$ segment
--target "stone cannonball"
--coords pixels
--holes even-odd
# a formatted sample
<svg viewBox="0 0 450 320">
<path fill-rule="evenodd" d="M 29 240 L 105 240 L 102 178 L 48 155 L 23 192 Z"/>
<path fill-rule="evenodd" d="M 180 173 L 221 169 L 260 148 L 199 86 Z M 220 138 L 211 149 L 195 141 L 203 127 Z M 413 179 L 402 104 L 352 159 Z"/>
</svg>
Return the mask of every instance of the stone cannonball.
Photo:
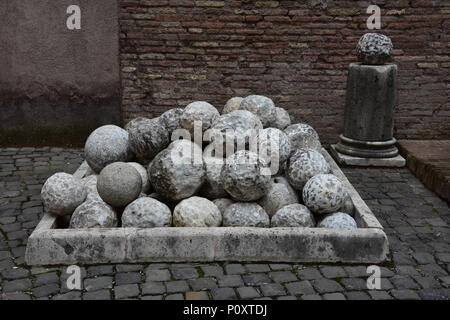
<svg viewBox="0 0 450 320">
<path fill-rule="evenodd" d="M 271 127 L 276 128 L 282 130 L 286 129 L 287 127 L 291 125 L 291 119 L 289 114 L 285 109 L 276 107 L 276 116 L 275 120 L 271 125 Z"/>
<path fill-rule="evenodd" d="M 106 125 L 95 130 L 88 138 L 86 142 L 84 151 L 86 160 L 90 167 L 98 174 L 103 168 L 112 163 L 117 162 L 126 162 L 132 159 L 133 155 L 129 142 L 129 135 L 127 131 L 115 125 Z"/>
<path fill-rule="evenodd" d="M 205 179 L 206 172 L 204 167 L 202 150 L 198 145 L 187 140 L 177 140 L 170 145 L 167 149 L 158 154 L 152 162 L 148 169 L 149 178 L 152 185 L 156 192 L 165 198 L 173 201 L 177 201 L 191 197 L 200 189 Z"/>
<path fill-rule="evenodd" d="M 331 167 L 321 153 L 313 150 L 298 150 L 293 157 L 289 160 L 286 173 L 289 181 L 292 186 L 297 190 L 302 191 L 304 186 L 310 179 L 316 175 L 321 174 L 325 174 L 330 173 Z"/>
<path fill-rule="evenodd" d="M 98 192 L 103 201 L 115 208 L 121 208 L 126 206 L 138 198 L 142 189 L 142 180 L 140 175 L 136 169 L 126 163 L 116 162 L 105 167 L 101 172 L 98 178 L 97 185 Z"/>
<path fill-rule="evenodd" d="M 227 102 L 225 106 L 222 111 L 222 115 L 230 113 L 237 110 L 240 110 L 240 105 L 243 100 L 243 98 L 241 97 L 234 97 L 227 101 Z"/>
<path fill-rule="evenodd" d="M 88 194 L 93 193 L 98 194 L 97 187 L 97 185 L 98 175 L 93 174 L 95 175 L 90 175 L 86 177 L 81 179 L 81 182 L 85 187 Z"/>
<path fill-rule="evenodd" d="M 358 58 L 363 64 L 370 65 L 382 65 L 391 60 L 392 55 L 394 50 L 392 42 L 390 38 L 382 34 L 372 33 L 368 33 L 363 35 L 359 41 L 357 47 L 357 54 Z"/>
<path fill-rule="evenodd" d="M 284 132 L 286 133 L 290 141 L 292 148 L 297 149 L 310 149 L 319 150 L 321 149 L 321 145 L 320 141 L 319 136 L 315 130 L 310 125 L 304 124 L 295 124 L 286 128 Z"/>
<path fill-rule="evenodd" d="M 255 153 L 248 151 L 242 150 L 227 158 L 221 174 L 225 190 L 236 200 L 247 202 L 255 201 L 263 197 L 267 192 L 270 186 L 270 182 L 271 178 L 270 171 L 265 163 L 259 159 L 259 156 Z"/>
<path fill-rule="evenodd" d="M 172 214 L 168 206 L 161 202 L 151 197 L 144 197 L 136 200 L 129 204 L 125 209 L 122 216 L 122 227 L 141 228 L 147 228 L 170 227 L 172 223 Z"/>
<path fill-rule="evenodd" d="M 258 95 L 252 95 L 247 97 L 241 102 L 240 109 L 249 111 L 253 113 L 259 117 L 262 123 L 265 128 L 269 126 L 276 121 L 276 108 L 274 102 L 270 98 Z"/>
<path fill-rule="evenodd" d="M 149 120 L 148 118 L 142 117 L 137 117 L 139 118 L 135 118 L 130 121 L 125 125 L 124 129 L 127 131 L 132 127 L 136 126 L 137 125 L 141 122 Z"/>
<path fill-rule="evenodd" d="M 267 164 L 271 164 L 271 168 L 274 164 L 272 162 L 277 160 L 277 165 L 272 168 L 278 168 L 278 172 L 272 172 L 273 175 L 280 171 L 283 165 L 290 156 L 292 150 L 291 145 L 289 139 L 286 134 L 282 131 L 278 129 L 274 128 L 267 128 L 259 132 L 258 139 L 258 148 L 260 157 L 265 160 Z"/>
<path fill-rule="evenodd" d="M 190 104 L 185 108 L 181 117 L 180 121 L 181 127 L 189 131 L 191 134 L 194 133 L 194 126 L 196 121 L 200 121 L 202 128 L 202 132 L 204 132 L 211 127 L 214 122 L 220 117 L 220 114 L 216 108 L 212 105 L 206 102 L 202 101 L 198 101 Z"/>
<path fill-rule="evenodd" d="M 169 135 L 169 139 L 170 139 L 172 134 L 175 130 L 180 128 L 180 120 L 184 110 L 180 108 L 176 108 L 168 111 L 167 111 L 160 116 L 159 119 L 164 128 L 168 131 Z"/>
<path fill-rule="evenodd" d="M 280 178 L 272 178 L 270 186 L 266 195 L 257 202 L 264 208 L 264 209 L 270 217 L 274 216 L 277 212 L 280 209 L 287 205 L 299 203 L 299 200 L 297 194 L 293 188 L 289 184 L 285 184 Z"/>
<path fill-rule="evenodd" d="M 236 202 L 231 199 L 227 198 L 218 198 L 220 199 L 213 200 L 213 202 L 219 209 L 222 215 L 224 214 L 226 208 L 230 205 Z"/>
<path fill-rule="evenodd" d="M 228 195 L 223 186 L 223 181 L 221 175 L 222 169 L 224 165 L 225 161 L 223 158 L 211 157 L 207 157 L 209 156 L 203 158 L 205 164 L 206 176 L 205 182 L 201 190 L 202 195 L 210 199 L 214 199 L 226 197 Z"/>
<path fill-rule="evenodd" d="M 131 149 L 136 155 L 140 163 L 144 164 L 148 164 L 157 154 L 168 146 L 170 142 L 167 129 L 162 126 L 158 118 L 154 119 L 149 119 L 143 120 L 130 127 L 128 130 Z"/>
<path fill-rule="evenodd" d="M 226 208 L 223 217 L 223 223 L 224 227 L 251 227 L 266 228 L 270 227 L 270 218 L 269 216 L 262 207 L 255 203 L 246 203 L 239 202 L 232 204 Z"/>
<path fill-rule="evenodd" d="M 321 221 L 319 223 L 317 227 L 319 228 L 340 229 L 358 229 L 357 224 L 355 220 L 349 215 L 345 213 L 339 212 L 327 216 Z"/>
<path fill-rule="evenodd" d="M 300 204 L 291 204 L 284 207 L 277 211 L 275 215 L 272 217 L 271 226 L 274 227 L 298 227 L 311 228 L 315 227 L 315 220 L 313 215 L 309 209 L 305 206 Z"/>
<path fill-rule="evenodd" d="M 118 221 L 116 213 L 113 208 L 100 199 L 91 199 L 86 201 L 76 209 L 71 218 L 70 223 L 70 228 L 76 229 L 91 228 L 114 228 L 118 226 Z"/>
<path fill-rule="evenodd" d="M 331 174 L 320 174 L 315 176 L 307 182 L 303 190 L 303 201 L 308 208 L 315 213 L 320 214 L 327 214 L 336 212 L 341 209 L 347 195 L 347 193 L 343 184 L 337 177 Z"/>
<path fill-rule="evenodd" d="M 199 197 L 191 197 L 193 198 L 186 199 L 182 201 L 175 207 L 173 217 L 173 222 L 175 227 L 219 227 L 222 223 L 222 215 L 220 211 L 214 203 L 207 199 Z"/>
<path fill-rule="evenodd" d="M 147 171 L 145 167 L 138 163 L 132 162 L 130 162 L 126 164 L 128 164 L 137 170 L 141 177 L 142 181 L 142 188 L 141 193 L 147 194 L 150 190 L 150 184 Z"/>
<path fill-rule="evenodd" d="M 83 203 L 87 196 L 87 190 L 80 180 L 69 174 L 63 173 L 57 173 L 48 178 L 41 191 L 41 196 L 45 207 L 49 213 L 55 214 L 60 216 L 71 215 L 77 207 Z"/>
<path fill-rule="evenodd" d="M 348 214 L 353 217 L 355 213 L 355 207 L 352 200 L 350 195 L 348 193 L 347 196 L 346 195 L 345 200 L 340 210 L 340 211 Z"/>
</svg>

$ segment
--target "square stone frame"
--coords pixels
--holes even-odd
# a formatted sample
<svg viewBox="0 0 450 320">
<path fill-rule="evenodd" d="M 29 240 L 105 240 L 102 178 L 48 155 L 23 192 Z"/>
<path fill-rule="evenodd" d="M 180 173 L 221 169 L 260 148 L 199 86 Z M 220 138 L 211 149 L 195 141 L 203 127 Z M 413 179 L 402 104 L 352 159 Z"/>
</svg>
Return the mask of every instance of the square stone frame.
<svg viewBox="0 0 450 320">
<path fill-rule="evenodd" d="M 337 230 L 318 228 L 233 228 L 226 227 L 208 228 L 179 228 L 175 227 L 146 229 L 130 228 L 90 229 L 56 229 L 56 216 L 46 213 L 28 240 L 25 258 L 27 264 L 34 266 L 85 264 L 132 263 L 176 262 L 206 262 L 221 261 L 308 263 L 355 263 L 378 264 L 386 260 L 389 252 L 388 240 L 383 228 L 369 208 L 325 149 L 321 151 L 330 164 L 333 172 L 347 187 L 355 207 L 355 218 L 359 228 L 354 230 Z M 80 179 L 89 174 L 90 167 L 84 162 L 74 175 Z"/>
</svg>

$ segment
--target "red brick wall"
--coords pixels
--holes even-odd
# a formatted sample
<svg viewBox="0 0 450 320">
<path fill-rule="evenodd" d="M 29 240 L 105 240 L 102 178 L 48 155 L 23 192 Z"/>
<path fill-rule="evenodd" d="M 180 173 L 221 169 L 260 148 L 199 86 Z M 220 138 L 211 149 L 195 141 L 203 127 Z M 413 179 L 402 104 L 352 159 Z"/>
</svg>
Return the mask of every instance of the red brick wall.
<svg viewBox="0 0 450 320">
<path fill-rule="evenodd" d="M 157 116 L 166 109 L 185 106 L 195 100 L 206 100 L 220 109 L 230 97 L 260 94 L 271 97 L 277 105 L 288 109 L 297 120 L 312 124 L 326 142 L 335 141 L 342 128 L 347 70 L 348 64 L 355 61 L 355 47 L 360 36 L 369 31 L 366 26 L 368 4 L 378 4 L 382 10 L 382 29 L 378 31 L 391 37 L 395 46 L 395 60 L 399 65 L 399 103 L 396 113 L 396 137 L 405 139 L 450 138 L 450 33 L 450 1 L 407 0 L 393 1 L 335 1 L 329 0 L 277 1 L 199 1 L 121 0 L 121 56 L 124 118 L 128 120 L 138 115 Z"/>
</svg>

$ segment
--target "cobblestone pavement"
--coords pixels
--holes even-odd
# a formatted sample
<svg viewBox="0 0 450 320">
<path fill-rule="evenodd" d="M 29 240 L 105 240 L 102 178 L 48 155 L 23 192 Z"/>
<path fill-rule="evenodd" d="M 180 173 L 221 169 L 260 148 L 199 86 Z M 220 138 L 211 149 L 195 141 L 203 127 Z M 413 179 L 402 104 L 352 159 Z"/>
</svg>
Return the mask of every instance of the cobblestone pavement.
<svg viewBox="0 0 450 320">
<path fill-rule="evenodd" d="M 450 211 L 448 205 L 429 191 L 406 169 L 344 169 L 347 175 L 383 225 L 389 237 L 392 261 L 382 266 L 382 291 L 368 291 L 366 285 L 366 266 L 342 265 L 254 264 L 239 263 L 187 264 L 105 265 L 84 266 L 82 270 L 84 278 L 82 291 L 69 291 L 66 286 L 67 273 L 64 267 L 41 268 L 25 266 L 24 255 L 27 238 L 34 229 L 43 213 L 40 192 L 42 184 L 48 176 L 58 171 L 73 172 L 82 161 L 82 151 L 51 148 L 24 148 L 20 149 L 0 149 L 0 298 L 5 299 L 135 299 L 158 300 L 193 299 L 271 299 L 287 300 L 294 299 L 450 299 L 450 237 L 449 233 Z"/>
</svg>

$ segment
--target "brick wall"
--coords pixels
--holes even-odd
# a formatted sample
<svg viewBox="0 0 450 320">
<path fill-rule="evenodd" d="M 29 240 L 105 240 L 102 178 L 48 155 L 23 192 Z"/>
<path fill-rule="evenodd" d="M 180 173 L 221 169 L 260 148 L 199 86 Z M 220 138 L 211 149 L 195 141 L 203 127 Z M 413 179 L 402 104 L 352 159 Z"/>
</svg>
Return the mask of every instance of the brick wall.
<svg viewBox="0 0 450 320">
<path fill-rule="evenodd" d="M 356 61 L 354 49 L 360 36 L 368 31 L 366 25 L 368 4 L 378 4 L 382 10 L 382 32 L 392 37 L 395 47 L 395 60 L 399 65 L 399 103 L 396 113 L 396 137 L 405 139 L 450 138 L 450 33 L 450 1 L 407 0 L 393 1 L 335 1 L 329 0 L 287 1 L 199 1 L 122 0 L 120 14 L 121 36 L 121 57 L 124 119 L 128 120 L 138 115 L 155 116 L 170 108 L 183 107 L 194 100 L 206 100 L 220 109 L 231 96 L 258 94 L 270 96 L 277 105 L 288 109 L 297 120 L 312 124 L 326 142 L 335 141 L 342 129 L 347 69 L 349 63 Z"/>
</svg>

